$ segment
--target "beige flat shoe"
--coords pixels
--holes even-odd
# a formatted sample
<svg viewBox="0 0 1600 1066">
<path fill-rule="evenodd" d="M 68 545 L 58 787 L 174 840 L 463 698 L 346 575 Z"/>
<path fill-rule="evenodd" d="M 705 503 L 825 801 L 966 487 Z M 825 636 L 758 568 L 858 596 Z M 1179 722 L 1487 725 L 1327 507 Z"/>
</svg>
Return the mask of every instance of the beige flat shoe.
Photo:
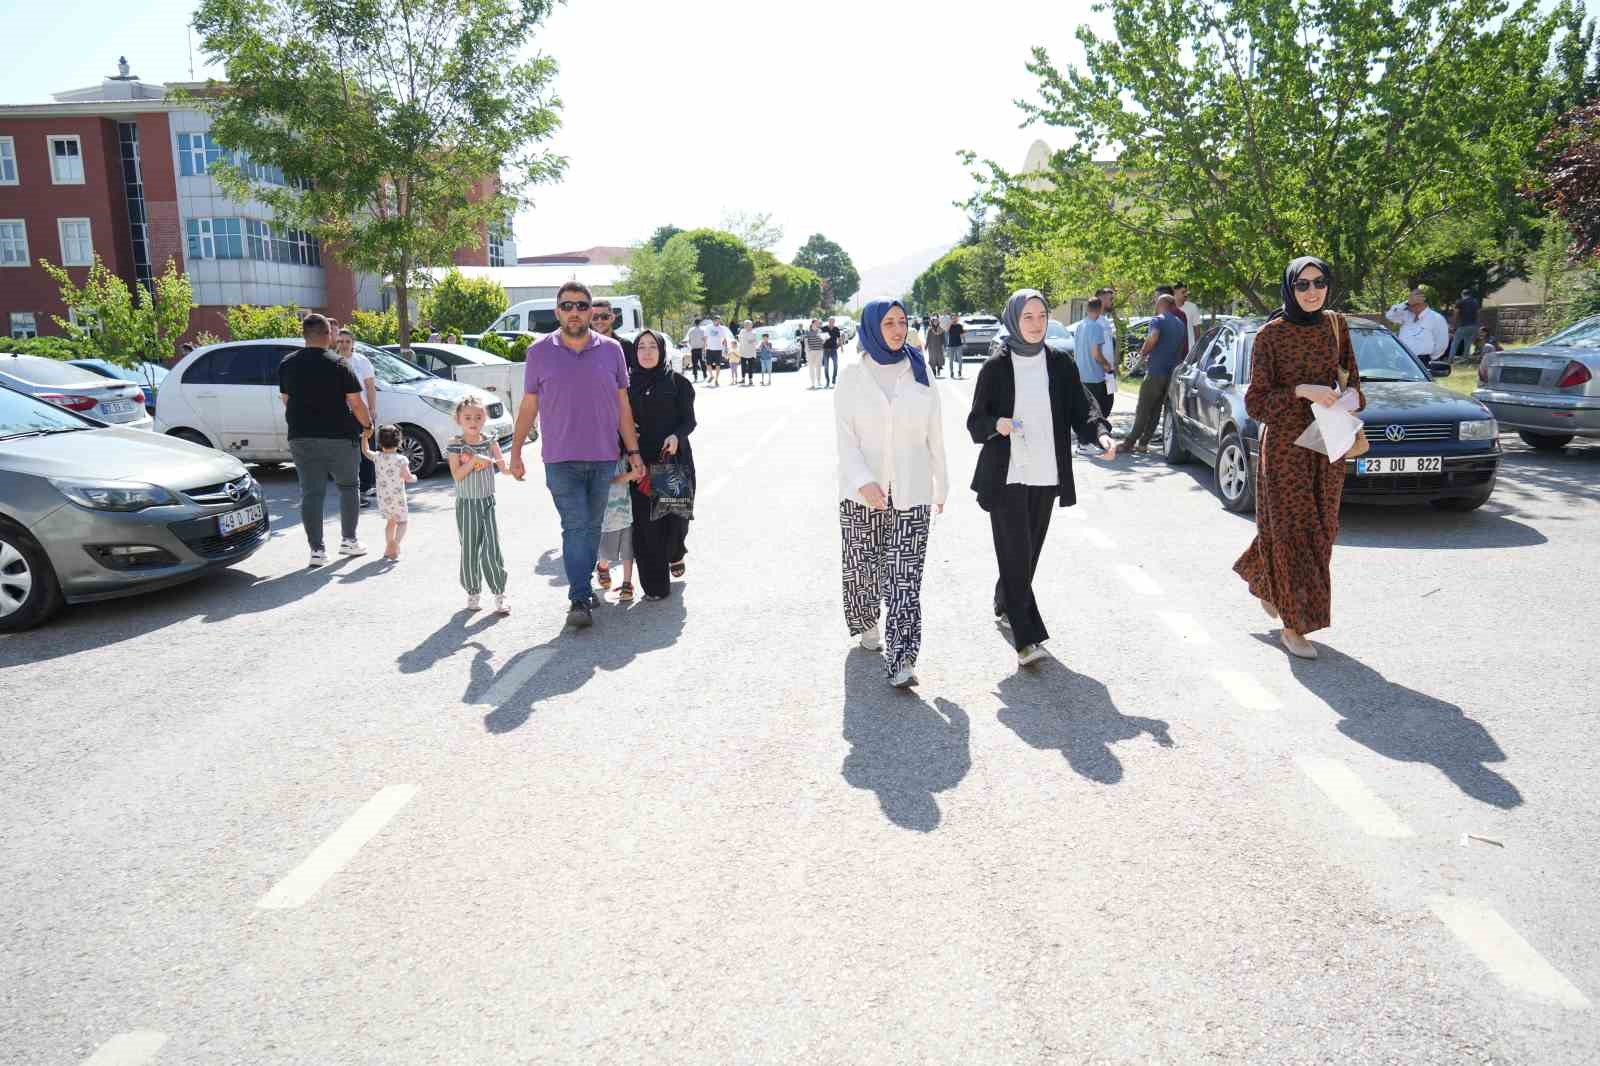
<svg viewBox="0 0 1600 1066">
<path fill-rule="evenodd" d="M 1314 660 L 1318 658 L 1318 653 L 1315 647 L 1304 637 L 1285 629 L 1280 632 L 1280 642 L 1285 649 L 1298 658 L 1309 660 Z"/>
<path fill-rule="evenodd" d="M 1258 601 L 1269 618 L 1276 620 L 1280 619 L 1280 613 L 1273 603 L 1267 600 L 1258 598 Z"/>
</svg>

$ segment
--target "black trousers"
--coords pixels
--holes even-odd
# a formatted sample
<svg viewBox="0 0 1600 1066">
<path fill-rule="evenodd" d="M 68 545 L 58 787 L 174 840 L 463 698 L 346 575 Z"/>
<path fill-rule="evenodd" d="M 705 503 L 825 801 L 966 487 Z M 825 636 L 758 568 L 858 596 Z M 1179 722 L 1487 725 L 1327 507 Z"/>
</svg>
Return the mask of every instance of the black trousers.
<svg viewBox="0 0 1600 1066">
<path fill-rule="evenodd" d="M 1115 396 L 1106 382 L 1099 383 L 1085 383 L 1084 387 L 1099 408 L 1102 416 L 1109 420 Z M 1093 428 L 1089 431 L 1091 435 L 1086 436 L 1084 431 L 1080 429 L 1077 434 L 1081 444 L 1088 445 L 1094 445 L 1098 443 L 1097 437 L 1093 436 Z"/>
<path fill-rule="evenodd" d="M 633 542 L 635 565 L 640 587 L 645 595 L 664 598 L 670 591 L 670 565 L 683 559 L 686 554 L 686 538 L 689 522 L 682 517 L 672 516 L 654 521 L 649 520 L 653 502 L 635 483 L 630 488 L 634 519 Z"/>
<path fill-rule="evenodd" d="M 699 380 L 703 374 L 704 368 L 704 349 L 691 349 L 691 366 L 694 379 Z"/>
<path fill-rule="evenodd" d="M 1018 649 L 1045 641 L 1049 637 L 1036 603 L 1032 583 L 1059 494 L 1057 486 L 1030 486 L 1014 484 L 1006 486 L 999 499 L 991 504 L 989 514 L 999 573 L 994 599 L 995 616 L 1006 615 L 1010 623 L 1015 645 Z"/>
</svg>

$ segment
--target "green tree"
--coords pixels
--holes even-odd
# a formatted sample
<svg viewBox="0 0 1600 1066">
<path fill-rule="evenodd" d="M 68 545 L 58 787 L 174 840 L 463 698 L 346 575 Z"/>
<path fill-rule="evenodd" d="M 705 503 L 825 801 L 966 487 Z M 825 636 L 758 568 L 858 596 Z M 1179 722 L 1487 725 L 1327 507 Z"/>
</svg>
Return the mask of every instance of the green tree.
<svg viewBox="0 0 1600 1066">
<path fill-rule="evenodd" d="M 621 291 L 639 295 L 647 319 L 662 325 L 668 316 L 676 314 L 688 305 L 695 304 L 703 298 L 703 287 L 697 265 L 698 257 L 696 246 L 682 234 L 671 237 L 660 250 L 647 243 L 635 247 L 627 263 L 626 271 L 618 286 Z"/>
<path fill-rule="evenodd" d="M 686 231 L 671 224 L 667 224 L 657 228 L 647 242 L 652 249 L 659 253 L 673 237 Z"/>
<path fill-rule="evenodd" d="M 136 284 L 132 293 L 121 277 L 111 272 L 95 254 L 82 287 L 73 283 L 67 271 L 41 258 L 39 264 L 57 285 L 62 302 L 79 316 L 84 325 L 75 324 L 69 317 L 52 316 L 71 341 L 96 350 L 107 360 L 131 366 L 141 362 L 163 362 L 175 355 L 177 342 L 188 330 L 193 300 L 191 283 L 170 258 L 162 275 L 154 279 L 151 289 Z"/>
<path fill-rule="evenodd" d="M 824 286 L 824 303 L 833 304 L 848 300 L 860 288 L 860 276 L 849 256 L 838 244 L 817 233 L 808 238 L 795 257 L 793 265 L 810 270 L 822 279 Z"/>
<path fill-rule="evenodd" d="M 703 228 L 680 234 L 696 251 L 696 267 L 703 285 L 702 306 L 707 310 L 718 306 L 736 308 L 744 299 L 754 281 L 755 269 L 750 250 L 738 237 L 725 231 Z"/>
<path fill-rule="evenodd" d="M 290 337 L 299 337 L 302 333 L 301 321 L 304 316 L 299 309 L 282 305 L 268 306 L 254 306 L 245 304 L 228 307 L 226 314 L 230 338 L 236 340 Z"/>
<path fill-rule="evenodd" d="M 793 316 L 807 314 L 818 308 L 822 301 L 822 280 L 812 271 L 782 263 L 768 251 L 757 251 L 754 255 L 756 266 L 756 277 L 749 294 L 748 301 L 751 311 L 763 315 L 775 314 Z"/>
<path fill-rule="evenodd" d="M 753 251 L 770 252 L 783 240 L 783 228 L 772 221 L 772 214 L 740 211 L 724 213 L 722 228 L 740 238 Z"/>
<path fill-rule="evenodd" d="M 1118 263 L 1118 273 L 1186 279 L 1199 291 L 1239 295 L 1259 312 L 1274 305 L 1283 263 L 1297 254 L 1316 251 L 1334 262 L 1343 293 L 1374 306 L 1398 288 L 1431 229 L 1449 217 L 1505 219 L 1529 153 L 1548 123 L 1548 105 L 1572 76 L 1550 67 L 1551 40 L 1561 37 L 1568 6 L 1543 15 L 1532 2 L 1510 10 L 1504 0 L 1345 0 L 1308 7 L 1286 0 L 1120 0 L 1109 8 L 1115 36 L 1102 39 L 1086 26 L 1078 29 L 1086 65 L 1061 72 L 1038 47 L 1028 68 L 1040 81 L 1039 99 L 1021 104 L 1028 120 L 1067 130 L 1073 147 L 1055 153 L 1045 174 L 1019 179 L 989 164 L 989 199 L 1021 249 L 1066 235 Z"/>
<path fill-rule="evenodd" d="M 253 197 L 271 206 L 279 219 L 312 232 L 348 266 L 393 279 L 402 334 L 411 322 L 410 289 L 421 268 L 448 263 L 460 246 L 481 246 L 487 228 L 506 223 L 533 184 L 558 178 L 565 161 L 534 148 L 556 130 L 558 101 L 549 89 L 557 66 L 547 55 L 524 58 L 530 39 L 556 0 L 201 0 L 193 21 L 211 61 L 224 65 L 229 83 L 200 96 L 219 143 L 244 153 L 218 168 L 220 181 L 233 197 Z M 278 167 L 296 189 L 265 181 L 267 167 Z"/>
<path fill-rule="evenodd" d="M 489 278 L 468 278 L 458 270 L 452 269 L 425 292 L 421 300 L 421 319 L 442 335 L 450 333 L 462 334 L 482 332 L 504 313 L 509 305 L 507 293 L 499 283 Z"/>
<path fill-rule="evenodd" d="M 353 311 L 348 325 L 359 341 L 376 346 L 398 343 L 398 317 L 393 307 L 383 312 L 360 310 Z"/>
</svg>

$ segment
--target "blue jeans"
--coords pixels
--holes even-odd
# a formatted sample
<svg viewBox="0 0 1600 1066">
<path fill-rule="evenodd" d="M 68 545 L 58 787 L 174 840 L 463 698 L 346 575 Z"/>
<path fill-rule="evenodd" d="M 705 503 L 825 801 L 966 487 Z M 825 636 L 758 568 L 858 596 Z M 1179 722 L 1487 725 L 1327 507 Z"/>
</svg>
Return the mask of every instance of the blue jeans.
<svg viewBox="0 0 1600 1066">
<path fill-rule="evenodd" d="M 835 383 L 838 375 L 838 356 L 837 349 L 828 349 L 823 352 L 822 369 L 827 384 L 831 385 Z"/>
<path fill-rule="evenodd" d="M 597 564 L 602 524 L 612 476 L 616 468 L 615 460 L 599 461 L 570 461 L 545 464 L 545 477 L 561 520 L 563 564 L 569 584 L 569 601 L 587 603 L 592 595 L 590 580 Z"/>
</svg>

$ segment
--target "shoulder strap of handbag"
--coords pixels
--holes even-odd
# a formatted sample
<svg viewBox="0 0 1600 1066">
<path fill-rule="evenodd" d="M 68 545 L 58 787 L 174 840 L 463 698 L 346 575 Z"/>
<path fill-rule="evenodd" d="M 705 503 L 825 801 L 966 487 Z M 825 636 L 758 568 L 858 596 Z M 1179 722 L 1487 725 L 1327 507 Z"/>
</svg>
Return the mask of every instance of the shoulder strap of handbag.
<svg viewBox="0 0 1600 1066">
<path fill-rule="evenodd" d="M 1335 344 L 1335 387 L 1339 386 L 1339 372 L 1342 368 L 1342 362 L 1344 351 L 1348 344 L 1349 333 L 1347 319 L 1342 313 L 1329 311 L 1328 316 L 1331 322 L 1331 330 Z"/>
</svg>

